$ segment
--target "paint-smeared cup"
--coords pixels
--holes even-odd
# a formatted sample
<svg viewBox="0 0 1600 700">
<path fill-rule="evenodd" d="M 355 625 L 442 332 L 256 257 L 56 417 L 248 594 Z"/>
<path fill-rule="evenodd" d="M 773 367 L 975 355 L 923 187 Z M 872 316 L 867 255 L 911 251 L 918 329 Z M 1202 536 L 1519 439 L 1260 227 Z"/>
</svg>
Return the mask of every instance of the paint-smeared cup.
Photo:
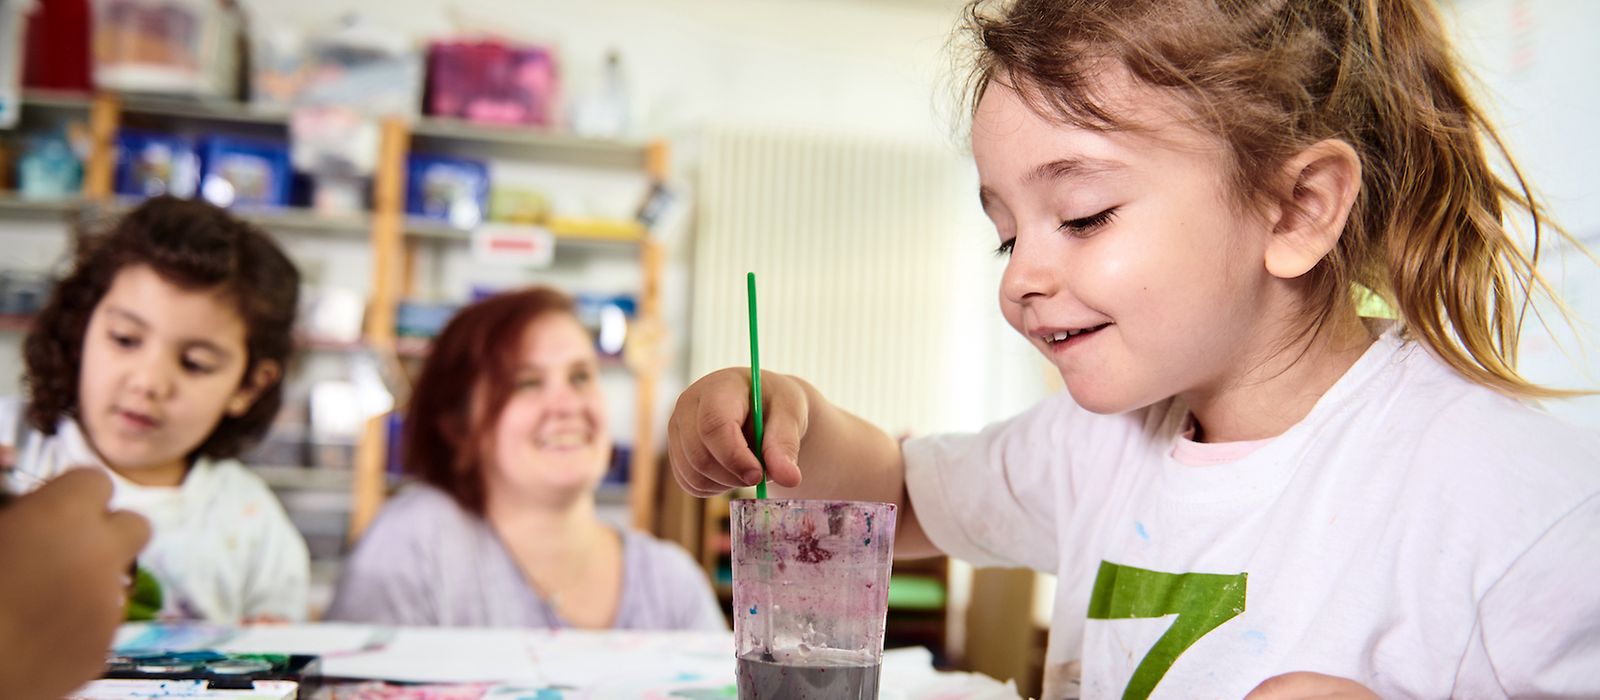
<svg viewBox="0 0 1600 700">
<path fill-rule="evenodd" d="M 885 503 L 809 500 L 736 500 L 732 505 L 733 592 L 738 691 L 740 699 L 876 698 L 877 694 L 896 518 L 895 505 Z"/>
</svg>

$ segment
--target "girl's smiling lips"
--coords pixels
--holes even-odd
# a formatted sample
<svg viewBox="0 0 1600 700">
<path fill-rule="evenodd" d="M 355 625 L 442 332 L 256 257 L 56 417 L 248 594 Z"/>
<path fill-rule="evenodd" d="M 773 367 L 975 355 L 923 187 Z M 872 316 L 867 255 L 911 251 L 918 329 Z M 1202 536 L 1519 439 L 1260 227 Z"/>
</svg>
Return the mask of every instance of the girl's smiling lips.
<svg viewBox="0 0 1600 700">
<path fill-rule="evenodd" d="M 1053 350 L 1062 349 L 1075 346 L 1086 341 L 1099 331 L 1111 325 L 1107 323 L 1069 325 L 1071 326 L 1046 327 L 1042 326 L 1029 329 L 1028 335 L 1045 343 L 1047 347 Z"/>
<path fill-rule="evenodd" d="M 154 417 L 144 413 L 120 408 L 116 408 L 113 413 L 128 427 L 140 431 L 153 430 L 159 426 L 159 421 Z"/>
</svg>

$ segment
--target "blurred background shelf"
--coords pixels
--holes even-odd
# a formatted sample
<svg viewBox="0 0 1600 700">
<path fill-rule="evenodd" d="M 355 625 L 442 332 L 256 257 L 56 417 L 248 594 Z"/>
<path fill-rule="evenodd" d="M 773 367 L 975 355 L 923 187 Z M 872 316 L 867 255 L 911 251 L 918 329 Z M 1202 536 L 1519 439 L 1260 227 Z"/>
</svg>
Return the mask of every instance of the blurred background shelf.
<svg viewBox="0 0 1600 700">
<path fill-rule="evenodd" d="M 558 217 L 541 224 L 499 224 L 500 227 L 535 229 L 547 231 L 557 239 L 558 244 L 571 243 L 587 243 L 637 245 L 647 240 L 648 232 L 644 226 L 634 221 L 596 218 Z M 406 235 L 421 240 L 455 242 L 465 243 L 471 239 L 472 232 L 445 223 L 410 217 L 406 223 Z"/>
<path fill-rule="evenodd" d="M 256 473 L 270 486 L 276 489 L 303 489 L 348 492 L 354 479 L 350 470 L 302 466 L 258 465 L 249 467 Z"/>
<path fill-rule="evenodd" d="M 349 275 L 349 263 L 331 263 L 306 256 L 328 255 L 332 249 L 317 247 L 314 238 L 345 243 L 338 256 L 359 257 L 369 284 L 357 310 L 362 324 L 360 340 L 332 342 L 302 338 L 298 349 L 309 354 L 351 354 L 347 362 L 369 362 L 368 356 L 402 385 L 395 402 L 403 404 L 403 391 L 429 346 L 429 338 L 409 337 L 398 327 L 402 300 L 414 299 L 418 276 L 481 263 L 481 253 L 460 244 L 473 242 L 474 232 L 407 213 L 407 180 L 413 151 L 444 159 L 478 157 L 541 167 L 620 170 L 651 195 L 667 178 L 667 142 L 587 138 L 541 128 L 480 125 L 449 118 L 377 118 L 380 149 L 363 210 L 331 215 L 304 206 L 230 207 L 233 213 L 278 237 L 303 270 L 338 264 L 336 275 Z M 80 223 L 105 221 L 138 205 L 140 198 L 116 194 L 119 134 L 131 130 L 191 137 L 288 140 L 291 114 L 235 101 L 130 94 L 25 90 L 19 128 L 63 132 L 83 150 L 83 185 L 79 195 L 34 201 L 9 192 L 0 193 L 0 220 L 63 223 L 69 235 L 84 229 Z M 621 257 L 622 267 L 607 259 L 608 270 L 632 268 L 636 295 L 630 323 L 644 323 L 661 335 L 659 292 L 662 256 L 645 223 L 626 218 L 564 214 L 547 210 L 538 220 L 560 251 L 573 247 Z M 376 514 L 390 489 L 388 448 L 392 429 L 386 416 L 367 420 L 345 473 L 268 466 L 261 472 L 276 488 L 300 492 L 326 490 L 331 484 L 345 485 L 348 500 L 346 538 L 353 541 Z M 625 366 L 617 356 L 605 355 L 601 365 L 609 371 L 625 369 L 633 404 L 628 485 L 603 488 L 602 501 L 624 513 L 622 520 L 654 532 L 659 495 L 654 441 L 657 365 Z M 26 332 L 28 317 L 0 317 L 0 333 Z M 590 265 L 599 257 L 562 258 L 569 264 Z M 357 289 L 360 281 L 335 278 L 334 283 Z M 513 287 L 542 279 L 524 273 Z M 448 243 L 447 248 L 418 249 L 426 243 Z M 391 368 L 386 358 L 405 360 L 408 364 Z M 306 420 L 303 408 L 290 421 Z M 298 492 L 291 500 L 313 498 Z"/>
<path fill-rule="evenodd" d="M 487 158 L 515 158 L 573 165 L 619 169 L 646 169 L 653 149 L 661 147 L 658 141 L 590 138 L 538 127 L 476 123 L 457 119 L 424 116 L 412 120 L 408 135 L 414 150 L 435 150 Z M 287 110 L 265 108 L 233 100 L 124 94 L 117 96 L 122 114 L 138 121 L 287 128 L 291 115 Z M 96 99 L 92 94 L 27 88 L 23 93 L 23 111 L 86 116 Z"/>
<path fill-rule="evenodd" d="M 479 157 L 513 157 L 596 167 L 627 169 L 645 169 L 654 142 L 585 138 L 538 128 L 484 124 L 440 117 L 424 117 L 417 120 L 411 130 L 413 146 L 419 150 L 441 150 Z"/>
<path fill-rule="evenodd" d="M 82 207 L 84 201 L 80 198 L 50 199 L 30 199 L 24 198 L 13 192 L 0 192 L 0 215 L 9 218 L 25 218 L 43 220 L 59 220 Z"/>
</svg>

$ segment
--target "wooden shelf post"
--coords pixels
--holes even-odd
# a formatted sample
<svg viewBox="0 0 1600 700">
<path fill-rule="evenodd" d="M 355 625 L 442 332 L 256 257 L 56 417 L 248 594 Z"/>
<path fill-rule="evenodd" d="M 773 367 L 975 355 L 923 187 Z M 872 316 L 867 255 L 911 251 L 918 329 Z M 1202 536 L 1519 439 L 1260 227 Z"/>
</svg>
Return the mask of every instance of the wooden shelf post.
<svg viewBox="0 0 1600 700">
<path fill-rule="evenodd" d="M 88 158 L 84 168 L 83 193 L 86 200 L 102 204 L 109 202 L 113 194 L 113 177 L 116 154 L 115 140 L 121 119 L 122 99 L 115 93 L 103 92 L 95 95 L 90 105 L 89 134 L 90 141 Z"/>
<path fill-rule="evenodd" d="M 374 201 L 371 232 L 372 284 L 364 331 L 366 343 L 381 357 L 393 360 L 397 357 L 395 323 L 404 257 L 404 203 L 409 131 L 407 123 L 399 117 L 386 117 L 381 122 L 379 159 L 374 181 Z M 354 493 L 348 537 L 354 543 L 376 516 L 385 498 L 386 482 L 388 415 L 369 418 L 364 427 L 355 458 Z"/>
<path fill-rule="evenodd" d="M 656 513 L 660 502 L 658 466 L 653 413 L 657 375 L 660 364 L 660 354 L 664 352 L 665 333 L 659 322 L 659 271 L 662 256 L 660 245 L 646 238 L 640 245 L 642 281 L 638 325 L 645 330 L 646 341 L 656 345 L 649 351 L 652 356 L 637 369 L 635 378 L 636 404 L 636 432 L 630 466 L 630 504 L 634 526 L 647 532 L 658 533 Z"/>
<path fill-rule="evenodd" d="M 651 351 L 652 356 L 636 371 L 636 432 L 630 466 L 630 507 L 635 528 L 661 535 L 662 528 L 657 516 L 661 500 L 659 470 L 655 440 L 654 410 L 657 377 L 666 348 L 666 332 L 660 320 L 660 282 L 663 253 L 660 245 L 647 233 L 639 245 L 641 275 L 640 306 L 636 323 L 646 331 L 647 341 L 656 345 Z M 645 168 L 652 183 L 664 183 L 670 175 L 670 147 L 664 140 L 651 141 L 646 150 Z"/>
</svg>

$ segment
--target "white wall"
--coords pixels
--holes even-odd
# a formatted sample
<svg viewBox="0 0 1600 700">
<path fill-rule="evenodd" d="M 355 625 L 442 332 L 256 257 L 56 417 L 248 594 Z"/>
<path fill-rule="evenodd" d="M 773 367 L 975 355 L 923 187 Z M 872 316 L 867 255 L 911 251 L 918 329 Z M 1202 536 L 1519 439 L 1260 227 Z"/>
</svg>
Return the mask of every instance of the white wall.
<svg viewBox="0 0 1600 700">
<path fill-rule="evenodd" d="M 1583 0 L 1456 0 L 1449 6 L 1456 23 L 1459 49 L 1482 83 L 1486 100 L 1499 117 L 1504 136 L 1522 170 L 1550 206 L 1556 220 L 1584 242 L 1591 253 L 1600 253 L 1600 177 L 1595 174 L 1595 161 L 1600 155 L 1600 130 L 1595 129 L 1595 116 L 1600 113 L 1600 43 L 1593 35 L 1600 22 L 1600 3 Z M 1550 245 L 1540 267 L 1567 302 L 1577 328 L 1563 323 L 1548 304 L 1544 308 L 1554 327 L 1548 330 L 1530 319 L 1522 349 L 1521 369 L 1534 380 L 1554 386 L 1600 391 L 1600 266 L 1567 244 Z M 1587 427 L 1600 431 L 1600 396 L 1547 403 L 1550 411 Z"/>
</svg>

